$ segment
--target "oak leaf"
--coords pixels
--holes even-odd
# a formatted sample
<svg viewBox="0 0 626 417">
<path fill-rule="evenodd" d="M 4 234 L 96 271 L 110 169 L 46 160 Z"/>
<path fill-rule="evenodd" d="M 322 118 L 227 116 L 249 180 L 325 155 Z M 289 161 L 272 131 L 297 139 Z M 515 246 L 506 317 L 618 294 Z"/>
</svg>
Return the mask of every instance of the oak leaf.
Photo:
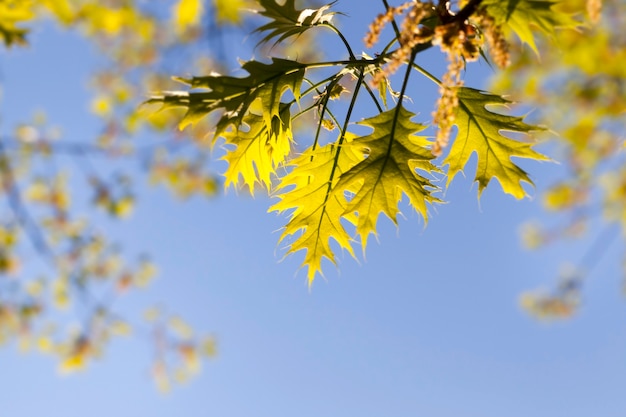
<svg viewBox="0 0 626 417">
<path fill-rule="evenodd" d="M 550 160 L 532 149 L 533 143 L 519 141 L 502 135 L 502 131 L 527 134 L 532 131 L 544 130 L 543 128 L 525 123 L 522 117 L 506 115 L 489 111 L 486 106 L 501 105 L 506 105 L 510 102 L 500 96 L 486 93 L 471 88 L 461 87 L 456 94 L 459 102 L 454 123 L 458 129 L 458 133 L 443 164 L 448 166 L 448 185 L 457 173 L 463 170 L 473 153 L 478 155 L 478 163 L 475 178 L 479 185 L 478 189 L 479 195 L 493 178 L 497 178 L 505 192 L 519 199 L 527 195 L 520 182 L 533 183 L 526 172 L 517 165 L 511 161 L 511 157 L 518 157 L 539 160 Z"/>
<path fill-rule="evenodd" d="M 548 36 L 553 36 L 558 28 L 567 28 L 574 29 L 582 24 L 571 17 L 571 15 L 558 9 L 556 1 L 534 0 L 487 0 L 482 2 L 489 14 L 495 18 L 497 24 L 502 24 L 514 32 L 521 41 L 529 45 L 538 56 L 538 51 L 533 32 L 539 31 Z"/>
<path fill-rule="evenodd" d="M 273 0 L 258 0 L 259 4 L 264 8 L 257 13 L 272 20 L 254 31 L 257 32 L 269 32 L 260 42 L 265 43 L 277 37 L 276 44 L 289 37 L 299 35 L 311 28 L 319 25 L 329 23 L 336 12 L 327 12 L 334 2 L 323 6 L 317 9 L 307 9 L 299 10 L 295 8 L 295 0 L 286 0 L 282 5 Z"/>
<path fill-rule="evenodd" d="M 283 241 L 288 237 L 303 232 L 291 242 L 287 255 L 304 249 L 306 253 L 302 266 L 308 266 L 307 276 L 310 286 L 318 272 L 322 273 L 322 261 L 324 257 L 336 264 L 336 259 L 330 244 L 330 238 L 354 257 L 351 241 L 351 237 L 345 229 L 342 221 L 347 205 L 345 193 L 336 187 L 341 175 L 359 162 L 362 158 L 346 145 L 352 136 L 348 134 L 336 144 L 332 143 L 318 148 L 310 148 L 298 157 L 291 161 L 292 170 L 282 178 L 275 190 L 275 196 L 281 199 L 269 209 L 281 213 L 290 211 L 290 218 L 279 240 Z"/>
<path fill-rule="evenodd" d="M 305 65 L 291 60 L 273 58 L 272 63 L 268 64 L 255 61 L 245 62 L 241 67 L 250 74 L 243 78 L 213 74 L 208 76 L 175 79 L 188 85 L 193 89 L 201 89 L 209 91 L 175 91 L 151 98 L 147 103 L 163 103 L 163 108 L 186 107 L 187 112 L 179 125 L 181 130 L 188 125 L 192 124 L 218 110 L 222 109 L 221 117 L 217 124 L 216 137 L 230 125 L 237 127 L 241 125 L 253 102 L 258 99 L 262 104 L 262 114 L 265 124 L 271 127 L 273 119 L 279 114 L 281 98 L 286 91 L 290 90 L 297 101 L 300 96 L 300 89 L 305 73 Z"/>
<path fill-rule="evenodd" d="M 426 138 L 414 135 L 426 127 L 410 120 L 415 115 L 400 105 L 394 108 L 362 121 L 358 123 L 373 128 L 373 132 L 366 136 L 357 137 L 346 146 L 361 155 L 363 160 L 342 175 L 337 187 L 353 194 L 344 214 L 355 216 L 356 230 L 361 240 L 364 251 L 369 234 L 376 234 L 376 224 L 380 213 L 384 214 L 396 224 L 396 217 L 400 213 L 398 205 L 404 193 L 407 197 L 409 203 L 423 218 L 427 220 L 427 203 L 436 203 L 441 201 L 432 195 L 438 188 L 418 171 L 426 173 L 438 172 L 438 168 L 431 163 L 433 155 L 428 147 L 430 143 Z"/>
<path fill-rule="evenodd" d="M 275 122 L 282 124 L 281 128 L 270 128 L 264 123 L 261 116 L 249 112 L 242 122 L 249 127 L 245 132 L 241 127 L 222 133 L 228 147 L 232 144 L 235 148 L 227 151 L 223 159 L 228 162 L 228 167 L 224 175 L 226 179 L 225 186 L 238 186 L 241 178 L 244 185 L 248 186 L 249 191 L 253 195 L 255 186 L 257 182 L 270 189 L 272 176 L 277 168 L 283 163 L 291 151 L 292 136 L 291 127 L 291 119 L 289 105 L 283 103 L 279 118 Z"/>
</svg>

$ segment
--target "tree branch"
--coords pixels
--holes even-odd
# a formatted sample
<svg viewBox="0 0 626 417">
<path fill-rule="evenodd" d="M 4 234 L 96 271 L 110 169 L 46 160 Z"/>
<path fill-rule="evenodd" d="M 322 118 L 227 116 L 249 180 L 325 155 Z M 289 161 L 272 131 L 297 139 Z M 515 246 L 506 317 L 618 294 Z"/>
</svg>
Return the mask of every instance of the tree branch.
<svg viewBox="0 0 626 417">
<path fill-rule="evenodd" d="M 447 24 L 455 22 L 463 22 L 469 18 L 479 7 L 483 0 L 470 0 L 458 13 L 454 14 L 450 11 L 449 6 L 449 1 L 443 0 L 439 0 L 438 4 L 436 8 L 441 22 L 443 24 Z"/>
<path fill-rule="evenodd" d="M 483 0 L 470 0 L 463 9 L 460 10 L 457 14 L 453 16 L 453 21 L 463 22 L 469 18 L 479 7 Z"/>
</svg>

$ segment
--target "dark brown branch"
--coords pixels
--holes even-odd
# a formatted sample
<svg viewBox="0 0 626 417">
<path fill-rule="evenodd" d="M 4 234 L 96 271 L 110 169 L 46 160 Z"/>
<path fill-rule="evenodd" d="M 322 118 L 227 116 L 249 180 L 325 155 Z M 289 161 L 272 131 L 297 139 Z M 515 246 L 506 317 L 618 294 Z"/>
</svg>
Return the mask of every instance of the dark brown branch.
<svg viewBox="0 0 626 417">
<path fill-rule="evenodd" d="M 470 0 L 463 9 L 460 10 L 457 14 L 453 16 L 453 20 L 460 22 L 463 22 L 469 18 L 478 8 L 482 2 L 482 0 Z"/>
<path fill-rule="evenodd" d="M 436 8 L 440 20 L 442 24 L 447 24 L 455 22 L 465 22 L 478 8 L 482 2 L 482 0 L 470 0 L 458 13 L 454 14 L 450 11 L 449 6 L 449 1 L 444 0 L 440 0 Z"/>
</svg>

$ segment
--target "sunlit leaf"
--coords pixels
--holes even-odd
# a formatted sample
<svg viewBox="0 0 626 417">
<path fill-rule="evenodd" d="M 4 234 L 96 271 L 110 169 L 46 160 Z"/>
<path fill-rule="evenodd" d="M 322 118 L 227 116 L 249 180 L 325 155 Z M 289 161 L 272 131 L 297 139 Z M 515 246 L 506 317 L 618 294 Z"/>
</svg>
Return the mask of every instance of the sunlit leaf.
<svg viewBox="0 0 626 417">
<path fill-rule="evenodd" d="M 504 191 L 518 199 L 523 198 L 527 194 L 520 182 L 533 184 L 527 173 L 517 165 L 511 161 L 511 157 L 527 158 L 537 160 L 548 160 L 548 158 L 532 149 L 533 143 L 516 140 L 503 135 L 502 131 L 527 134 L 532 131 L 544 130 L 540 127 L 523 123 L 523 117 L 510 116 L 490 111 L 486 107 L 495 105 L 506 106 L 509 102 L 500 96 L 484 93 L 478 90 L 462 87 L 457 92 L 459 102 L 454 123 L 459 130 L 448 155 L 442 165 L 448 165 L 448 185 L 457 173 L 463 170 L 473 153 L 478 155 L 478 163 L 475 179 L 479 184 L 478 189 L 479 195 L 494 177 L 499 181 Z"/>
<path fill-rule="evenodd" d="M 295 8 L 295 0 L 285 0 L 284 4 L 280 4 L 274 0 L 259 0 L 259 4 L 263 7 L 258 13 L 272 20 L 254 31 L 257 32 L 269 32 L 260 42 L 267 42 L 277 37 L 276 43 L 293 36 L 299 35 L 312 27 L 330 22 L 335 12 L 327 12 L 334 2 L 323 6 L 317 9 L 304 9 L 300 10 Z"/>
<path fill-rule="evenodd" d="M 280 115 L 274 119 L 274 128 L 268 128 L 261 116 L 250 113 L 242 120 L 249 130 L 233 129 L 222 134 L 227 146 L 233 144 L 235 148 L 228 151 L 224 158 L 228 163 L 228 167 L 225 173 L 225 187 L 232 185 L 236 187 L 240 184 L 240 176 L 243 184 L 247 186 L 251 194 L 254 194 L 254 187 L 257 182 L 270 189 L 272 176 L 290 153 L 292 139 L 291 126 L 291 118 L 288 105 L 284 105 Z"/>
<path fill-rule="evenodd" d="M 564 28 L 575 29 L 582 24 L 577 21 L 568 13 L 561 11 L 557 6 L 559 1 L 529 0 L 485 0 L 482 4 L 486 7 L 489 14 L 495 18 L 498 23 L 511 30 L 518 36 L 521 41 L 529 45 L 537 55 L 538 51 L 533 32 L 540 32 L 548 36 L 553 36 L 557 29 Z"/>
<path fill-rule="evenodd" d="M 161 96 L 155 96 L 149 102 L 163 103 L 164 108 L 177 107 L 187 107 L 187 113 L 180 123 L 181 130 L 189 124 L 194 123 L 219 109 L 223 109 L 217 127 L 219 133 L 223 131 L 230 125 L 239 128 L 245 116 L 255 100 L 259 99 L 262 105 L 262 114 L 265 124 L 270 128 L 274 118 L 279 116 L 281 98 L 286 91 L 290 89 L 296 100 L 300 95 L 300 89 L 305 71 L 305 66 L 295 61 L 274 58 L 270 64 L 266 64 L 256 61 L 248 61 L 242 65 L 242 69 L 248 72 L 249 76 L 242 78 L 228 76 L 212 75 L 178 80 L 187 84 L 194 89 L 204 89 L 210 91 L 174 92 Z"/>
<path fill-rule="evenodd" d="M 335 188 L 342 174 L 359 162 L 362 157 L 352 149 L 348 149 L 344 147 L 351 137 L 346 137 L 343 145 L 328 144 L 322 147 L 308 150 L 291 162 L 293 169 L 282 179 L 275 193 L 280 200 L 269 209 L 281 213 L 290 211 L 290 218 L 279 240 L 284 241 L 291 235 L 296 235 L 290 243 L 288 254 L 305 249 L 306 253 L 302 266 L 308 266 L 307 276 L 310 286 L 317 274 L 322 272 L 322 261 L 324 257 L 336 264 L 336 260 L 329 239 L 336 241 L 340 248 L 354 256 L 351 244 L 351 238 L 340 221 L 345 213 L 347 202 L 344 192 Z"/>
<path fill-rule="evenodd" d="M 371 127 L 374 131 L 369 135 L 356 138 L 346 146 L 362 155 L 363 160 L 342 175 L 337 187 L 354 193 L 346 209 L 346 213 L 358 215 L 356 225 L 364 250 L 370 233 L 376 234 L 376 223 L 381 212 L 395 223 L 399 212 L 398 204 L 405 194 L 410 205 L 427 220 L 427 203 L 435 203 L 441 201 L 431 194 L 438 188 L 421 174 L 439 171 L 430 161 L 434 158 L 428 146 L 431 144 L 425 138 L 414 135 L 426 127 L 411 121 L 414 114 L 400 106 L 384 112 L 359 123 Z"/>
</svg>

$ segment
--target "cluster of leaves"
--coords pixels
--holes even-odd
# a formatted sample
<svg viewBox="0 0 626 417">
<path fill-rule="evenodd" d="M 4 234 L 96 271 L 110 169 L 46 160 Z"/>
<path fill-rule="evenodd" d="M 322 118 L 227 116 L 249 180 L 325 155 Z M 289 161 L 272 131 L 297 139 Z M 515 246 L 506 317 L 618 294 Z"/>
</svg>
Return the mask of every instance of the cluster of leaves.
<svg viewBox="0 0 626 417">
<path fill-rule="evenodd" d="M 326 30 L 337 35 L 337 43 L 345 45 L 345 55 L 338 59 L 311 62 L 274 57 L 270 62 L 246 61 L 240 67 L 248 73 L 243 78 L 216 74 L 177 80 L 190 86 L 190 91 L 176 91 L 153 97 L 149 103 L 161 103 L 164 109 L 186 109 L 179 128 L 208 120 L 212 122 L 212 144 L 223 143 L 228 167 L 225 172 L 226 185 L 247 189 L 251 194 L 261 187 L 279 200 L 269 209 L 289 216 L 280 240 L 290 242 L 288 253 L 306 251 L 303 263 L 310 285 L 321 270 L 324 257 L 335 263 L 337 250 L 344 250 L 354 256 L 354 246 L 359 243 L 364 251 L 371 234 L 376 235 L 378 217 L 383 214 L 395 223 L 403 198 L 427 221 L 429 206 L 442 202 L 438 181 L 445 176 L 446 187 L 466 166 L 473 153 L 477 156 L 476 180 L 479 194 L 496 177 L 505 192 L 519 199 L 528 194 L 522 183 L 533 184 L 528 175 L 511 158 L 548 159 L 532 149 L 533 143 L 527 134 L 543 129 L 493 109 L 510 104 L 504 97 L 459 85 L 453 86 L 454 100 L 448 112 L 457 130 L 448 152 L 439 159 L 433 153 L 433 140 L 418 134 L 434 122 L 417 123 L 406 98 L 411 75 L 416 72 L 446 89 L 440 80 L 415 63 L 416 55 L 438 44 L 448 53 L 458 41 L 465 50 L 483 46 L 482 32 L 487 31 L 476 14 L 489 15 L 491 23 L 512 32 L 536 50 L 535 36 L 542 33 L 553 35 L 559 26 L 575 27 L 579 24 L 567 13 L 556 10 L 550 1 L 469 1 L 458 10 L 449 10 L 450 5 L 414 2 L 395 8 L 383 1 L 386 12 L 373 27 L 391 19 L 394 31 L 382 53 L 374 57 L 364 54 L 357 56 L 344 36 L 332 22 L 336 15 L 329 4 L 317 9 L 297 9 L 294 1 L 258 0 L 262 8 L 258 13 L 270 20 L 256 30 L 264 35 L 260 44 L 271 42 L 281 44 L 310 31 Z M 409 9 L 406 19 L 418 5 L 422 14 L 411 30 L 420 33 L 420 40 L 411 44 L 409 54 L 399 54 L 407 48 L 395 16 Z M 315 135 L 311 138 L 293 133 L 292 122 L 310 112 L 316 117 Z M 377 108 L 375 115 L 354 124 L 353 112 L 359 106 Z M 385 65 L 389 63 L 406 68 L 398 89 L 390 87 L 396 81 Z M 469 47 L 460 41 L 470 32 L 474 34 Z"/>
</svg>

